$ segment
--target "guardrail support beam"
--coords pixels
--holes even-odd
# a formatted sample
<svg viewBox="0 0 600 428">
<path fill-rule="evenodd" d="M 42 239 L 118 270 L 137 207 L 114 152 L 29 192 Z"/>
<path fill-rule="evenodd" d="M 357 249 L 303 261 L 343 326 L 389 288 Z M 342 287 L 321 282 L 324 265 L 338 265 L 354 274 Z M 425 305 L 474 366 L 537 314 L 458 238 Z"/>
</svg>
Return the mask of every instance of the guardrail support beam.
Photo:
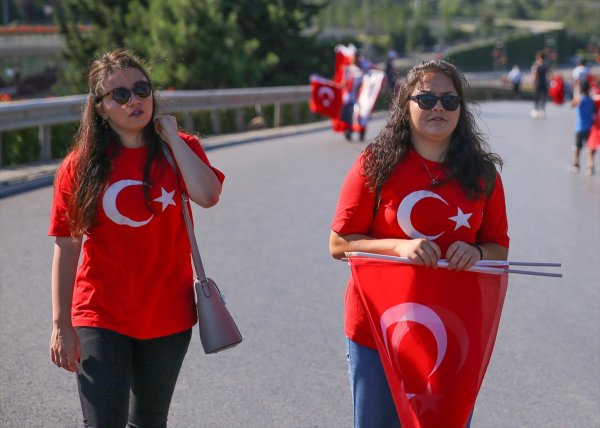
<svg viewBox="0 0 600 428">
<path fill-rule="evenodd" d="M 280 127 L 281 119 L 281 104 L 279 103 L 275 103 L 274 106 L 274 123 L 273 125 L 275 128 Z"/>
<path fill-rule="evenodd" d="M 38 128 L 38 138 L 40 145 L 40 157 L 42 161 L 47 161 L 51 160 L 51 130 L 50 126 L 44 125 L 40 125 Z"/>
<path fill-rule="evenodd" d="M 183 114 L 184 124 L 184 128 L 189 132 L 193 132 L 194 130 L 194 122 L 193 118 L 192 113 L 188 111 Z"/>
<path fill-rule="evenodd" d="M 212 129 L 212 133 L 215 134 L 219 134 L 221 133 L 221 129 L 220 116 L 218 111 L 216 110 L 211 110 L 210 113 L 210 117 Z"/>
<path fill-rule="evenodd" d="M 235 123 L 236 129 L 239 133 L 240 132 L 244 130 L 243 111 L 243 110 L 239 108 L 235 110 Z"/>
</svg>

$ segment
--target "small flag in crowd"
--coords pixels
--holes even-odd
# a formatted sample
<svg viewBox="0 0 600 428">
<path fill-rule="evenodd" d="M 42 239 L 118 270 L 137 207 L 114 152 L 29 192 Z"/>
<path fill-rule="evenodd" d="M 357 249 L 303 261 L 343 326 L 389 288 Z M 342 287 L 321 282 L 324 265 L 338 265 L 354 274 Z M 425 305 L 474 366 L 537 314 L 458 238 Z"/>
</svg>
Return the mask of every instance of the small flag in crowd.
<svg viewBox="0 0 600 428">
<path fill-rule="evenodd" d="M 385 73 L 379 70 L 371 70 L 364 75 L 358 99 L 359 112 L 358 113 L 358 123 L 360 126 L 365 127 L 372 112 L 377 99 L 380 92 L 385 75 Z"/>
<path fill-rule="evenodd" d="M 323 77 L 317 75 L 310 76 L 311 88 L 310 108 L 313 112 L 321 114 L 331 118 L 339 118 L 342 102 L 342 97 L 340 89 L 336 83 Z"/>
<path fill-rule="evenodd" d="M 464 428 L 471 413 L 491 356 L 494 345 L 508 283 L 508 272 L 496 268 L 495 273 L 468 271 L 452 271 L 442 268 L 434 269 L 412 264 L 369 257 L 348 255 L 355 285 L 359 291 L 370 318 L 372 330 L 403 428 L 432 428 L 437 427 Z"/>
<path fill-rule="evenodd" d="M 337 44 L 334 49 L 335 54 L 334 75 L 334 79 L 333 79 L 336 83 L 340 83 L 346 80 L 345 73 L 345 69 L 351 64 L 352 64 L 357 53 L 356 47 L 352 43 L 347 46 L 341 44 Z"/>
</svg>

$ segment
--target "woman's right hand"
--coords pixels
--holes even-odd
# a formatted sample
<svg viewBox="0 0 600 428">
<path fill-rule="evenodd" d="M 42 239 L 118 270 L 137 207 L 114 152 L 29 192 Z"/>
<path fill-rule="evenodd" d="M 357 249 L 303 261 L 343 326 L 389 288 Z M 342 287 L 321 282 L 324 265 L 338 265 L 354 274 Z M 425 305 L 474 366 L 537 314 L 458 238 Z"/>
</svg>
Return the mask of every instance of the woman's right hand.
<svg viewBox="0 0 600 428">
<path fill-rule="evenodd" d="M 398 244 L 395 246 L 394 251 L 399 257 L 405 257 L 413 261 L 428 267 L 436 267 L 438 259 L 441 257 L 441 249 L 436 243 L 425 238 L 418 238 L 416 239 L 398 240 Z"/>
<path fill-rule="evenodd" d="M 71 372 L 79 372 L 77 364 L 80 362 L 80 345 L 79 338 L 75 329 L 70 325 L 58 327 L 56 324 L 53 328 L 50 345 L 50 356 L 52 361 L 59 367 Z"/>
</svg>

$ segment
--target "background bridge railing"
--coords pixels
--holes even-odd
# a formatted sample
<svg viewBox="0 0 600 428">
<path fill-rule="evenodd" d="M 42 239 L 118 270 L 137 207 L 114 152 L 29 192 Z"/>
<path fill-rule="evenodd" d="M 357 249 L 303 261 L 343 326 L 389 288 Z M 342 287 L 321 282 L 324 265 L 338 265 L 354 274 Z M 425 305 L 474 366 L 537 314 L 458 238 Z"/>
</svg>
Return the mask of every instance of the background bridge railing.
<svg viewBox="0 0 600 428">
<path fill-rule="evenodd" d="M 299 122 L 299 104 L 308 103 L 310 92 L 310 86 L 291 86 L 260 88 L 178 91 L 162 91 L 158 93 L 160 111 L 164 113 L 180 113 L 183 118 L 183 126 L 187 129 L 194 129 L 192 112 L 210 111 L 211 126 L 215 133 L 219 133 L 221 128 L 220 112 L 226 109 L 235 111 L 235 124 L 238 131 L 244 131 L 243 108 L 261 106 L 274 106 L 273 127 L 279 127 L 281 120 L 281 106 L 289 104 L 298 107 L 293 110 L 293 114 Z M 0 149 L 1 147 L 1 132 L 34 127 L 38 127 L 38 138 L 40 146 L 40 157 L 42 161 L 51 160 L 51 147 L 50 128 L 54 125 L 76 122 L 80 119 L 81 110 L 86 99 L 86 95 L 77 95 L 42 99 L 37 99 L 0 103 Z"/>
<path fill-rule="evenodd" d="M 281 106 L 292 105 L 292 120 L 297 124 L 300 120 L 300 105 L 309 103 L 310 85 L 210 90 L 166 91 L 158 92 L 161 113 L 176 113 L 182 115 L 184 129 L 195 130 L 193 112 L 209 112 L 212 130 L 216 134 L 221 133 L 221 113 L 232 109 L 235 113 L 235 129 L 240 132 L 245 129 L 243 108 L 254 107 L 273 106 L 273 127 L 279 127 L 281 122 Z M 2 132 L 37 127 L 40 147 L 40 160 L 46 161 L 51 159 L 51 126 L 55 125 L 78 122 L 86 95 L 76 95 L 41 99 L 34 99 L 0 103 L 0 165 L 2 165 L 1 153 L 2 139 Z M 506 82 L 501 81 L 506 71 L 495 71 L 482 73 L 465 73 L 473 90 L 484 90 L 501 91 L 505 96 L 509 94 Z M 524 89 L 528 90 L 531 84 L 528 70 L 523 70 L 524 79 L 523 83 Z M 570 70 L 554 71 L 559 72 L 567 78 Z M 480 97 L 490 97 L 481 92 Z"/>
</svg>

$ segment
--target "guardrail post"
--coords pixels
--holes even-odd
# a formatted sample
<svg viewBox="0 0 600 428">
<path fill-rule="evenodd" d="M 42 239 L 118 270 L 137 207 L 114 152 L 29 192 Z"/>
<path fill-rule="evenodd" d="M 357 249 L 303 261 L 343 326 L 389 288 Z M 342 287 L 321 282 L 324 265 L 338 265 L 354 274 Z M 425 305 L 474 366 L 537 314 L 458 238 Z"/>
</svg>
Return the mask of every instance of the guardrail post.
<svg viewBox="0 0 600 428">
<path fill-rule="evenodd" d="M 190 111 L 184 113 L 184 118 L 183 116 L 184 122 L 184 128 L 189 132 L 193 132 L 194 128 L 194 122 L 192 114 Z"/>
<path fill-rule="evenodd" d="M 272 125 L 276 128 L 280 126 L 281 118 L 281 104 L 279 103 L 275 103 L 274 106 L 274 125 Z"/>
<path fill-rule="evenodd" d="M 51 160 L 51 136 L 50 127 L 45 125 L 40 125 L 38 128 L 38 138 L 40 145 L 40 157 L 42 161 L 47 161 Z"/>
<path fill-rule="evenodd" d="M 239 108 L 235 110 L 235 120 L 236 130 L 239 131 L 243 131 L 244 129 L 243 116 L 243 110 Z"/>
<path fill-rule="evenodd" d="M 210 117 L 212 129 L 212 133 L 215 134 L 220 134 L 221 132 L 221 128 L 219 112 L 216 110 L 211 110 L 210 113 Z"/>
</svg>

